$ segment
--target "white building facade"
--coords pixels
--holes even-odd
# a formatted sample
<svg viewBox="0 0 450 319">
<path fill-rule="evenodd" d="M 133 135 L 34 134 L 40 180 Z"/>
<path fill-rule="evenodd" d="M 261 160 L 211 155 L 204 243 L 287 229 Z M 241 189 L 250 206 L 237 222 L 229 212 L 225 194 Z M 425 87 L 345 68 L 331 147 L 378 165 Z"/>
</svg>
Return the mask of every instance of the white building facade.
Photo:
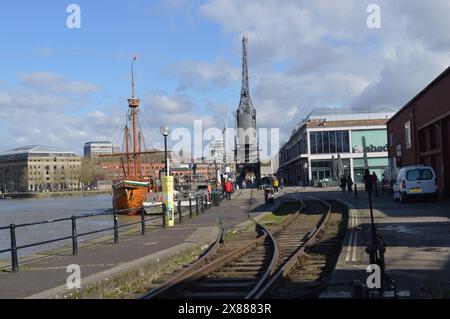
<svg viewBox="0 0 450 319">
<path fill-rule="evenodd" d="M 92 141 L 84 144 L 84 157 L 90 158 L 99 155 L 108 155 L 113 153 L 113 145 L 111 142 L 107 141 Z"/>
<path fill-rule="evenodd" d="M 278 176 L 291 184 L 315 185 L 319 182 L 325 182 L 337 181 L 339 177 L 334 169 L 333 160 L 337 163 L 339 157 L 342 161 L 345 176 L 350 176 L 355 182 L 360 183 L 363 179 L 364 167 L 362 137 L 365 136 L 369 170 L 376 173 L 380 181 L 385 169 L 388 165 L 388 149 L 386 125 L 387 120 L 391 117 L 392 113 L 362 113 L 360 114 L 320 115 L 311 116 L 300 123 L 292 133 L 290 139 L 280 150 Z"/>
</svg>

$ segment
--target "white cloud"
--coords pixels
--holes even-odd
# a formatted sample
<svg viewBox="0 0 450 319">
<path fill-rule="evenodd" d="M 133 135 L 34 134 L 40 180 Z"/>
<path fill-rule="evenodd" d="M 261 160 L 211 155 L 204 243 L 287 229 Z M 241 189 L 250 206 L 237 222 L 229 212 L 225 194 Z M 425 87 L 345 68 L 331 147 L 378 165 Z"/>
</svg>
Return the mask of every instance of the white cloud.
<svg viewBox="0 0 450 319">
<path fill-rule="evenodd" d="M 108 116 L 100 117 L 98 111 L 88 113 L 78 112 L 88 105 L 91 94 L 99 90 L 95 84 L 86 82 L 70 80 L 60 75 L 48 72 L 35 72 L 31 73 L 19 73 L 18 78 L 18 85 L 12 88 L 0 90 L 0 144 L 2 150 L 8 149 L 25 145 L 40 144 L 62 147 L 73 150 L 79 153 L 86 138 L 94 137 L 105 138 L 111 133 L 111 126 L 116 124 L 114 118 L 117 110 L 109 110 Z"/>
<path fill-rule="evenodd" d="M 249 58 L 251 95 L 257 111 L 258 127 L 280 127 L 284 139 L 302 117 L 312 110 L 328 110 L 351 109 L 355 111 L 397 110 L 450 64 L 450 36 L 446 31 L 450 26 L 448 15 L 450 4 L 447 0 L 424 1 L 388 0 L 376 1 L 381 5 L 382 29 L 370 30 L 366 25 L 367 14 L 366 9 L 372 0 L 309 1 L 303 0 L 262 0 L 258 1 L 236 0 L 210 0 L 197 8 L 197 13 L 220 27 L 226 37 L 231 38 L 232 61 L 225 53 L 209 60 L 182 61 L 163 69 L 164 74 L 175 77 L 177 92 L 143 92 L 141 112 L 146 129 L 154 141 L 160 141 L 159 126 L 165 121 L 173 127 L 191 127 L 195 119 L 203 119 L 205 126 L 222 126 L 222 115 L 225 108 L 223 99 L 234 88 L 234 100 L 238 100 L 240 91 L 240 69 L 236 67 L 241 61 L 241 36 L 246 33 L 249 38 Z M 81 145 L 87 137 L 108 139 L 120 128 L 127 106 L 121 105 L 110 109 L 95 107 L 87 114 L 76 115 L 59 111 L 74 105 L 86 105 L 90 95 L 100 92 L 99 86 L 89 82 L 69 79 L 61 75 L 48 72 L 19 73 L 19 85 L 11 89 L 0 88 L 0 121 L 9 127 L 8 134 L 2 136 L 1 145 L 12 145 L 12 137 L 18 136 L 21 143 L 42 141 L 52 145 L 70 146 Z M 185 9 L 191 14 L 198 2 L 179 0 L 155 1 L 150 8 L 153 14 L 166 14 L 170 11 L 176 11 L 176 17 Z M 195 95 L 197 101 L 203 99 L 204 105 L 194 102 L 191 93 Z M 148 7 L 140 2 L 139 8 Z"/>
<path fill-rule="evenodd" d="M 430 2 L 401 0 L 395 1 L 382 0 L 377 2 L 381 6 L 382 29 L 367 29 L 366 22 L 368 15 L 365 8 L 374 1 L 346 0 L 338 1 L 266 0 L 256 1 L 234 0 L 211 0 L 200 7 L 200 13 L 210 21 L 219 25 L 225 35 L 233 37 L 236 56 L 240 53 L 240 37 L 246 33 L 249 38 L 249 47 L 251 92 L 257 112 L 257 124 L 281 128 L 285 138 L 303 115 L 314 109 L 351 109 L 359 111 L 397 110 L 450 64 L 450 35 L 443 31 L 449 29 L 450 21 L 446 16 L 450 9 L 450 2 L 443 0 Z"/>
<path fill-rule="evenodd" d="M 186 112 L 190 112 L 193 108 L 193 105 L 187 96 L 179 95 L 171 96 L 165 93 L 154 93 L 145 95 L 143 103 L 144 106 L 162 113 L 173 114 L 178 114 Z"/>
<path fill-rule="evenodd" d="M 189 61 L 185 61 L 178 63 L 171 67 L 168 73 L 176 75 L 177 79 L 179 83 L 178 88 L 179 91 L 183 91 L 189 89 L 210 90 L 214 87 L 225 87 L 234 83 L 240 79 L 240 70 L 236 68 L 232 67 L 230 63 L 223 59 L 219 59 L 211 63 L 207 62 Z"/>
<path fill-rule="evenodd" d="M 50 92 L 63 94 L 67 94 L 84 95 L 94 93 L 98 91 L 99 87 L 95 84 L 89 82 L 83 81 L 69 81 L 64 77 L 60 75 L 54 73 L 48 72 L 34 72 L 30 73 L 19 73 L 18 76 L 19 81 L 23 86 Z"/>
</svg>

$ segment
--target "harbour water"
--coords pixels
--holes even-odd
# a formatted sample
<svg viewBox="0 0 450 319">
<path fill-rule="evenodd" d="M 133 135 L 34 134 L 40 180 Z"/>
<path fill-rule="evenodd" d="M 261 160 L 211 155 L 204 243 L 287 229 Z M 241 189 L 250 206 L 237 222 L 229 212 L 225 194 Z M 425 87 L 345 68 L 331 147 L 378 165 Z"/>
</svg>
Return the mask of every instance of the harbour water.
<svg viewBox="0 0 450 319">
<path fill-rule="evenodd" d="M 18 225 L 23 223 L 36 222 L 85 214 L 104 211 L 112 208 L 112 204 L 111 195 L 102 195 L 79 197 L 68 197 L 37 199 L 8 199 L 0 200 L 0 227 L 12 224 Z M 63 221 L 54 223 L 18 228 L 16 229 L 17 245 L 19 246 L 71 235 L 71 221 Z M 103 228 L 111 227 L 113 224 L 113 216 L 110 215 L 77 219 L 77 230 L 79 234 Z M 24 249 L 19 251 L 19 256 L 23 256 L 47 250 L 58 246 L 71 244 L 70 240 L 58 242 Z M 10 236 L 8 228 L 7 230 L 0 230 L 0 250 L 7 249 L 10 247 Z M 128 223 L 140 220 L 135 216 L 119 216 L 119 224 Z M 0 254 L 0 259 L 9 258 L 9 253 Z M 112 230 L 99 234 L 112 234 Z M 87 239 L 88 237 L 78 239 L 80 241 Z"/>
</svg>

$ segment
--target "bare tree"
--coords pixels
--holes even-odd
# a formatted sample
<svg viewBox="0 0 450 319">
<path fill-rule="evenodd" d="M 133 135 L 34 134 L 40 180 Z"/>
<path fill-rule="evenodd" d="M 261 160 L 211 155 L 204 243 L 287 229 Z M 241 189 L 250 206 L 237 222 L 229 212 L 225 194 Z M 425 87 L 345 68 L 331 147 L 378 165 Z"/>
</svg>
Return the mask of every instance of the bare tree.
<svg viewBox="0 0 450 319">
<path fill-rule="evenodd" d="M 25 192 L 29 191 L 29 181 L 28 168 L 26 167 L 22 169 L 19 182 L 20 191 L 24 191 Z"/>
</svg>

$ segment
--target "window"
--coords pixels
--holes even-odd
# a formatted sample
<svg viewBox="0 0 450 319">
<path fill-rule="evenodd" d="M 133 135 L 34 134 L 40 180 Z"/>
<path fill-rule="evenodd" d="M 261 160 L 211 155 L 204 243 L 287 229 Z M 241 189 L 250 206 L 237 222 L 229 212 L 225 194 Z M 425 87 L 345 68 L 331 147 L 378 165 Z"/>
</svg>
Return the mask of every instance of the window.
<svg viewBox="0 0 450 319">
<path fill-rule="evenodd" d="M 337 131 L 336 134 L 336 152 L 338 153 L 342 153 L 343 151 L 342 142 L 342 131 Z"/>
<path fill-rule="evenodd" d="M 329 131 L 330 148 L 330 153 L 336 153 L 336 132 L 334 131 L 330 132 Z"/>
<path fill-rule="evenodd" d="M 409 121 L 408 120 L 405 124 L 405 140 L 406 148 L 409 149 L 412 147 L 411 129 L 411 122 Z"/>
<path fill-rule="evenodd" d="M 323 153 L 328 154 L 330 153 L 329 136 L 329 132 L 323 132 L 323 144 L 324 148 L 323 149 Z"/>
<path fill-rule="evenodd" d="M 311 143 L 310 141 L 311 147 L 311 154 L 317 154 L 317 150 L 316 133 L 314 132 L 312 133 L 310 133 L 310 137 Z"/>
<path fill-rule="evenodd" d="M 342 131 L 343 137 L 343 151 L 344 153 L 348 153 L 350 152 L 349 139 L 349 131 Z"/>
<path fill-rule="evenodd" d="M 323 154 L 324 152 L 323 145 L 323 141 L 322 132 L 318 132 L 316 133 L 317 135 L 317 153 L 319 154 Z"/>
<path fill-rule="evenodd" d="M 325 131 L 323 132 L 314 132 L 310 133 L 311 154 L 321 154 L 344 153 L 350 153 L 350 148 L 349 131 Z"/>
<path fill-rule="evenodd" d="M 408 171 L 406 177 L 408 181 L 428 180 L 430 180 L 433 178 L 433 174 L 430 169 L 416 169 Z"/>
<path fill-rule="evenodd" d="M 389 138 L 389 144 L 390 146 L 394 146 L 395 144 L 395 137 L 394 133 L 390 133 Z"/>
</svg>

